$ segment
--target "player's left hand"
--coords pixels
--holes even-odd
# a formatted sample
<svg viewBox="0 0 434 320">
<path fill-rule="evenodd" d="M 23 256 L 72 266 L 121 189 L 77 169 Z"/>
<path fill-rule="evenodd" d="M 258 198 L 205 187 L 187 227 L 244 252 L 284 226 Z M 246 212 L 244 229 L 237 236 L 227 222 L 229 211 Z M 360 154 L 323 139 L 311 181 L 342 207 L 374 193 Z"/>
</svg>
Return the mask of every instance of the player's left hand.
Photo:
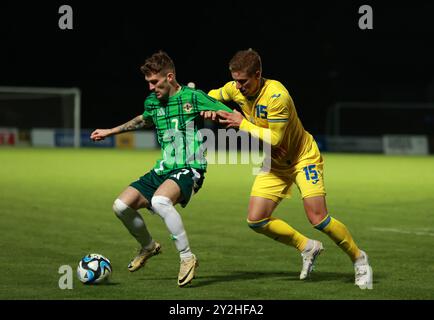
<svg viewBox="0 0 434 320">
<path fill-rule="evenodd" d="M 242 114 L 236 110 L 235 110 L 231 113 L 224 111 L 220 110 L 216 112 L 219 117 L 220 117 L 219 122 L 219 123 L 226 124 L 226 128 L 235 127 L 239 127 L 244 118 Z"/>
</svg>

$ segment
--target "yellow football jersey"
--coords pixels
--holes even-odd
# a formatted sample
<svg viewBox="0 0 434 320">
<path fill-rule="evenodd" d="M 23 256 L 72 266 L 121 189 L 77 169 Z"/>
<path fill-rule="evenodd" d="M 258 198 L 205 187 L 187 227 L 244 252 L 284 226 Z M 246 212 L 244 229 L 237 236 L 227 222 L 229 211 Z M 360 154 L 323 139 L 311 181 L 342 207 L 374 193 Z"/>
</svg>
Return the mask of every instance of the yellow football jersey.
<svg viewBox="0 0 434 320">
<path fill-rule="evenodd" d="M 212 97 L 223 102 L 233 101 L 239 105 L 244 113 L 248 121 L 244 120 L 241 124 L 240 129 L 251 133 L 255 136 L 254 131 L 259 128 L 269 129 L 272 135 L 270 144 L 284 148 L 287 152 L 287 156 L 283 159 L 278 160 L 272 158 L 272 169 L 277 170 L 283 170 L 299 162 L 310 153 L 312 149 L 313 137 L 304 128 L 298 116 L 292 99 L 286 88 L 277 80 L 264 79 L 263 86 L 256 96 L 252 97 L 245 97 L 236 87 L 236 81 L 227 82 L 222 88 L 212 90 L 207 94 Z"/>
</svg>

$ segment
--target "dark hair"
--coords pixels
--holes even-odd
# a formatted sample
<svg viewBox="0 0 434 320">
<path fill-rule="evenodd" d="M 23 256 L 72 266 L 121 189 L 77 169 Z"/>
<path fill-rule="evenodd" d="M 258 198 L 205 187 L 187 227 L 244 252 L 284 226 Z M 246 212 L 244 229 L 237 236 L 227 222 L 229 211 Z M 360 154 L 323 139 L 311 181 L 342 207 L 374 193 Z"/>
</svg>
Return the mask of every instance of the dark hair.
<svg viewBox="0 0 434 320">
<path fill-rule="evenodd" d="M 148 76 L 152 74 L 165 73 L 171 72 L 175 74 L 175 66 L 173 61 L 166 52 L 160 50 L 156 53 L 155 53 L 150 57 L 146 59 L 144 64 L 140 68 L 141 72 L 146 76 Z"/>
<path fill-rule="evenodd" d="M 229 68 L 231 72 L 235 72 L 244 71 L 249 75 L 253 75 L 258 71 L 262 71 L 262 66 L 261 59 L 258 53 L 254 50 L 250 48 L 251 49 L 238 51 L 229 62 Z"/>
</svg>

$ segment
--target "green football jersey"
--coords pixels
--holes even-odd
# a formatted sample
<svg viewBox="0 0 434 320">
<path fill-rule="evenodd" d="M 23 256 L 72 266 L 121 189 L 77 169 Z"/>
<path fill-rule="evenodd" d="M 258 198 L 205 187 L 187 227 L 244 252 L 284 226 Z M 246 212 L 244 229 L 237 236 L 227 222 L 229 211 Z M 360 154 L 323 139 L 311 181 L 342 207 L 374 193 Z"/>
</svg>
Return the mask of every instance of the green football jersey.
<svg viewBox="0 0 434 320">
<path fill-rule="evenodd" d="M 173 170 L 185 168 L 192 168 L 206 170 L 207 163 L 205 157 L 206 150 L 201 147 L 203 140 L 199 130 L 203 128 L 203 120 L 199 113 L 202 111 L 216 111 L 221 110 L 232 112 L 232 110 L 220 102 L 200 90 L 193 89 L 183 85 L 180 90 L 166 101 L 161 101 L 157 99 L 154 93 L 150 94 L 145 100 L 143 117 L 147 120 L 152 120 L 156 127 L 157 133 L 157 138 L 162 150 L 162 158 L 157 161 L 154 167 L 155 172 L 160 175 L 168 173 Z"/>
</svg>

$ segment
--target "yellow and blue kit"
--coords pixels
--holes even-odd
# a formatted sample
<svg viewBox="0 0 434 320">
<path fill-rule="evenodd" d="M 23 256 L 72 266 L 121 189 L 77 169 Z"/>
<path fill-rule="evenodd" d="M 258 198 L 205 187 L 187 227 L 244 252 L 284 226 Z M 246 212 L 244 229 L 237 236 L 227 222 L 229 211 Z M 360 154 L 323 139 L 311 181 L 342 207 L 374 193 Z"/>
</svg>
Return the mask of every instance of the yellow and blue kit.
<svg viewBox="0 0 434 320">
<path fill-rule="evenodd" d="M 271 157 L 271 168 L 263 168 L 262 172 L 257 176 L 250 195 L 267 198 L 277 202 L 284 198 L 290 198 L 290 186 L 295 182 L 301 192 L 302 198 L 325 195 L 323 179 L 323 160 L 316 143 L 312 136 L 304 128 L 298 116 L 292 99 L 286 88 L 278 81 L 263 78 L 262 87 L 254 97 L 246 97 L 236 87 L 236 81 L 230 81 L 220 88 L 212 90 L 207 94 L 223 102 L 233 101 L 239 105 L 246 117 L 240 125 L 240 130 L 248 132 L 253 136 L 260 139 L 274 147 L 283 148 L 286 152 L 286 156 L 280 159 Z"/>
<path fill-rule="evenodd" d="M 233 101 L 240 106 L 245 116 L 240 125 L 240 129 L 249 133 L 274 147 L 283 148 L 286 152 L 286 156 L 282 158 L 273 158 L 272 154 L 269 168 L 263 167 L 260 174 L 256 178 L 251 191 L 251 196 L 256 196 L 268 199 L 278 203 L 284 198 L 290 198 L 290 186 L 295 182 L 300 191 L 302 198 L 306 198 L 325 195 L 323 175 L 323 160 L 316 143 L 312 136 L 304 128 L 297 114 L 292 98 L 286 89 L 280 82 L 263 78 L 261 90 L 253 97 L 246 97 L 237 89 L 235 81 L 229 82 L 219 89 L 211 90 L 208 94 L 212 97 L 223 102 Z M 282 220 L 270 217 L 256 221 L 248 221 L 250 227 L 254 230 L 282 243 L 296 247 L 300 251 L 304 250 L 309 239 L 303 235 Z M 321 222 L 313 227 L 328 235 L 354 262 L 360 255 L 360 251 L 346 226 L 336 219 L 327 214 Z"/>
</svg>

